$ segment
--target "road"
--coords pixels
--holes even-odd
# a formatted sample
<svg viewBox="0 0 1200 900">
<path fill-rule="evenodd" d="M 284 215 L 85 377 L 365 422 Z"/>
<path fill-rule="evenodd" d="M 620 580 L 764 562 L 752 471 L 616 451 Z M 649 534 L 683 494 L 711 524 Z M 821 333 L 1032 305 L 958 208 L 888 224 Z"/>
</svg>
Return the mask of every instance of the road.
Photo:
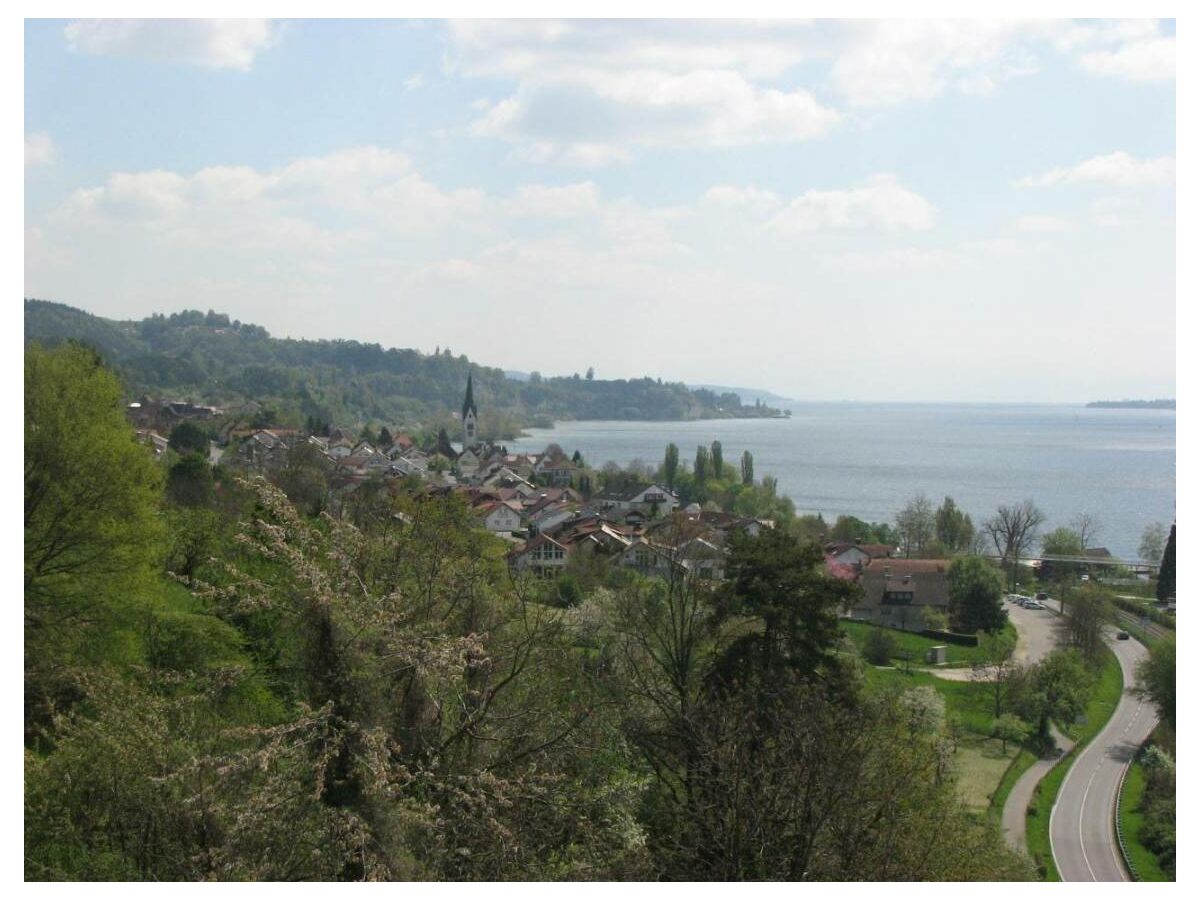
<svg viewBox="0 0 1200 900">
<path fill-rule="evenodd" d="M 1122 860 L 1115 833 L 1114 814 L 1118 788 L 1125 769 L 1140 745 L 1149 735 L 1157 723 L 1157 716 L 1151 704 L 1126 691 L 1107 725 L 1078 756 L 1062 783 L 1050 820 L 1050 841 L 1056 866 L 1063 881 L 1121 881 L 1129 879 Z M 1134 683 L 1136 665 L 1149 653 L 1142 644 L 1134 640 L 1117 641 L 1111 631 L 1109 641 L 1120 663 L 1126 688 Z"/>
</svg>

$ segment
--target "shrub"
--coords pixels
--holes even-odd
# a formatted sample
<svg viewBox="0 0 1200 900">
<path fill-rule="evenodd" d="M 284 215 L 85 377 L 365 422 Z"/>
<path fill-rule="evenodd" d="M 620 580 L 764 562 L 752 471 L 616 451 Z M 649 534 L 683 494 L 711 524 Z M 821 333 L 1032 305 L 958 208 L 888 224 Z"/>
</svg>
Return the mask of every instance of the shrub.
<svg viewBox="0 0 1200 900">
<path fill-rule="evenodd" d="M 869 632 L 864 642 L 863 649 L 863 655 L 867 661 L 875 665 L 888 665 L 895 651 L 896 643 L 892 635 L 881 628 L 877 628 Z"/>
</svg>

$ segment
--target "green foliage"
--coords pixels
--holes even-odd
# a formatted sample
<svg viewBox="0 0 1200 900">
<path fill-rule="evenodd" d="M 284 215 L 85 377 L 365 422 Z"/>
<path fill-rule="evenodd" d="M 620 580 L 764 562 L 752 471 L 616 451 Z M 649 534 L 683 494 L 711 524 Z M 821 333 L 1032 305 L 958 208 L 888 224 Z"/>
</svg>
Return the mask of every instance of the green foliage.
<svg viewBox="0 0 1200 900">
<path fill-rule="evenodd" d="M 958 508 L 952 498 L 947 496 L 935 513 L 935 537 L 938 543 L 950 553 L 968 550 L 974 541 L 975 530 L 970 516 Z"/>
<path fill-rule="evenodd" d="M 881 627 L 871 628 L 863 642 L 862 651 L 864 658 L 873 665 L 884 666 L 889 665 L 896 648 L 896 642 L 891 633 Z"/>
<path fill-rule="evenodd" d="M 981 557 L 969 556 L 955 559 L 946 571 L 950 598 L 950 616 L 952 625 L 957 631 L 969 633 L 977 631 L 995 632 L 1003 628 L 1008 618 L 1002 602 L 1003 584 L 1001 576 L 990 563 Z"/>
<path fill-rule="evenodd" d="M 210 506 L 214 496 L 214 486 L 212 468 L 205 455 L 197 453 L 190 453 L 172 464 L 168 471 L 166 487 L 166 495 L 171 502 L 181 506 L 194 508 Z"/>
<path fill-rule="evenodd" d="M 1176 526 L 1173 522 L 1161 561 L 1156 588 L 1156 595 L 1159 600 L 1164 602 L 1175 597 L 1176 586 L 1175 579 L 1175 548 Z"/>
<path fill-rule="evenodd" d="M 24 580 L 26 715 L 40 716 L 55 705 L 63 664 L 104 654 L 106 642 L 121 644 L 127 600 L 151 577 L 160 555 L 161 528 L 156 510 L 162 479 L 146 448 L 137 443 L 123 414 L 119 384 L 90 350 L 70 345 L 51 351 L 29 346 L 25 355 L 24 534 Z"/>
<path fill-rule="evenodd" d="M 473 377 L 475 394 L 482 416 L 481 433 L 515 431 L 510 422 L 527 423 L 537 418 L 668 420 L 778 415 L 779 410 L 742 404 L 738 398 L 653 379 L 589 380 L 574 377 L 509 380 L 501 369 L 484 367 L 444 351 L 429 356 L 412 349 L 388 349 L 355 341 L 309 341 L 273 338 L 259 326 L 228 320 L 228 316 L 190 311 L 133 322 L 112 322 L 54 302 L 25 300 L 25 339 L 54 345 L 74 338 L 95 346 L 121 375 L 133 395 L 192 394 L 227 407 L 256 401 L 271 411 L 248 421 L 259 426 L 303 423 L 307 417 L 336 422 L 412 422 L 460 408 L 468 373 Z M 485 419 L 491 413 L 509 414 L 509 424 Z"/>
<path fill-rule="evenodd" d="M 171 431 L 168 442 L 169 447 L 181 456 L 193 453 L 207 455 L 209 448 L 209 435 L 202 427 L 192 421 L 184 421 L 175 426 Z"/>
<path fill-rule="evenodd" d="M 754 462 L 752 454 L 749 450 L 745 450 L 742 455 L 740 468 L 741 482 L 744 486 L 752 486 L 754 482 Z"/>
<path fill-rule="evenodd" d="M 1011 714 L 1005 714 L 996 719 L 993 729 L 994 736 L 1002 741 L 1002 751 L 1007 752 L 1007 744 L 1011 742 L 1019 744 L 1027 739 L 1031 730 L 1030 726 L 1018 717 Z"/>
<path fill-rule="evenodd" d="M 674 489 L 678 472 L 679 462 L 679 451 L 677 446 L 673 443 L 669 443 L 665 451 L 663 467 L 664 478 L 669 489 Z"/>
<path fill-rule="evenodd" d="M 1174 729 L 1176 721 L 1176 676 L 1175 641 L 1173 637 L 1156 642 L 1150 649 L 1149 656 L 1138 665 L 1137 676 L 1138 687 L 1154 704 L 1160 717 Z"/>
<path fill-rule="evenodd" d="M 1049 738 L 1049 723 L 1053 720 L 1071 723 L 1083 713 L 1093 692 L 1094 679 L 1078 652 L 1073 650 L 1057 650 L 1029 669 L 1014 673 L 1009 688 L 1010 706 L 1023 720 L 1036 723 L 1038 737 L 1044 741 Z"/>
</svg>

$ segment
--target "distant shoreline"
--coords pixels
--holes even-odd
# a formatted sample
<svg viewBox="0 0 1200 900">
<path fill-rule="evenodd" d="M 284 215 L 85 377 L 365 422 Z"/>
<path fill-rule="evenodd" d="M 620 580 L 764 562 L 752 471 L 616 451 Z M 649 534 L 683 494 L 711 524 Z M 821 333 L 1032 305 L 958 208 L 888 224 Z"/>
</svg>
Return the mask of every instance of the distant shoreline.
<svg viewBox="0 0 1200 900">
<path fill-rule="evenodd" d="M 1086 404 L 1086 408 L 1119 409 L 1143 409 L 1176 410 L 1176 399 L 1156 399 L 1154 400 L 1131 400 L 1109 401 L 1094 401 Z"/>
</svg>

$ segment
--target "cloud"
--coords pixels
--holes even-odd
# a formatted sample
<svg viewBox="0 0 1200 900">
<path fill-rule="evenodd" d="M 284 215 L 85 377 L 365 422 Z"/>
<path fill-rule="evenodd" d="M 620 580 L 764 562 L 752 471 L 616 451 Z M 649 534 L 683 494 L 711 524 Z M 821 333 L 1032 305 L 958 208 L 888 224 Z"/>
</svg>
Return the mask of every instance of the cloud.
<svg viewBox="0 0 1200 900">
<path fill-rule="evenodd" d="M 1099 184 L 1123 187 L 1166 185 L 1173 183 L 1175 175 L 1175 160 L 1171 157 L 1162 157 L 1145 160 L 1137 160 L 1125 152 L 1120 151 L 1106 155 L 1094 157 L 1073 166 L 1056 168 L 1037 176 L 1029 176 L 1016 181 L 1015 185 L 1022 188 L 1051 186 L 1069 184 Z"/>
<path fill-rule="evenodd" d="M 591 181 L 561 186 L 533 185 L 523 185 L 517 189 L 510 208 L 513 215 L 549 218 L 568 218 L 595 213 L 600 208 L 595 185 Z"/>
<path fill-rule="evenodd" d="M 1176 69 L 1176 41 L 1174 35 L 1164 33 L 1162 24 L 1154 20 L 1112 20 L 1092 23 L 1074 23 L 1063 31 L 1056 41 L 1058 47 L 1071 55 L 1078 67 L 1091 74 L 1140 82 L 1165 82 L 1174 80 Z"/>
<path fill-rule="evenodd" d="M 926 101 L 952 90 L 974 94 L 989 93 L 1001 82 L 1037 71 L 1036 61 L 1030 49 L 1017 40 L 1037 32 L 1036 24 L 1007 20 L 886 20 L 850 24 L 846 44 L 831 67 L 830 82 L 853 107 L 887 107 L 913 101 Z"/>
<path fill-rule="evenodd" d="M 792 84 L 770 83 L 806 59 L 811 29 L 803 23 L 601 22 L 510 21 L 506 22 L 454 22 L 449 25 L 454 51 L 451 69 L 467 76 L 516 79 L 516 89 L 506 97 L 485 104 L 471 126 L 472 135 L 512 142 L 517 157 L 538 163 L 553 162 L 595 167 L 628 160 L 640 149 L 667 147 L 725 147 L 808 141 L 829 133 L 841 120 L 841 114 L 818 101 L 810 91 Z"/>
<path fill-rule="evenodd" d="M 840 120 L 840 113 L 821 105 L 808 91 L 782 90 L 754 85 L 736 72 L 715 70 L 695 71 L 677 75 L 657 70 L 607 74 L 600 78 L 568 74 L 521 85 L 515 94 L 491 106 L 471 125 L 472 134 L 526 145 L 525 157 L 537 162 L 553 161 L 595 166 L 628 159 L 633 148 L 676 147 L 730 147 L 764 143 L 800 142 L 817 138 L 831 131 Z"/>
<path fill-rule="evenodd" d="M 53 142 L 47 133 L 39 132 L 24 135 L 24 165 L 26 169 L 33 167 L 48 165 L 53 162 L 55 155 L 55 148 Z"/>
<path fill-rule="evenodd" d="M 80 19 L 69 22 L 63 30 L 70 50 L 98 56 L 111 56 L 194 65 L 215 69 L 249 70 L 258 54 L 272 45 L 276 39 L 276 30 L 268 19 Z"/>
<path fill-rule="evenodd" d="M 894 175 L 884 173 L 872 176 L 858 186 L 846 189 L 821 191 L 811 190 L 795 198 L 770 221 L 770 229 L 782 232 L 802 232 L 832 229 L 900 229 L 925 230 L 933 226 L 936 215 L 935 207 L 921 195 L 899 184 Z"/>
<path fill-rule="evenodd" d="M 854 251 L 843 253 L 833 258 L 833 263 L 836 268 L 857 272 L 888 273 L 909 273 L 943 269 L 962 263 L 961 258 L 953 251 L 937 248 L 899 247 L 874 252 Z"/>
<path fill-rule="evenodd" d="M 1056 233 L 1070 230 L 1070 223 L 1061 218 L 1047 215 L 1026 215 L 1018 218 L 1016 225 L 1018 231 L 1029 233 Z"/>
</svg>

